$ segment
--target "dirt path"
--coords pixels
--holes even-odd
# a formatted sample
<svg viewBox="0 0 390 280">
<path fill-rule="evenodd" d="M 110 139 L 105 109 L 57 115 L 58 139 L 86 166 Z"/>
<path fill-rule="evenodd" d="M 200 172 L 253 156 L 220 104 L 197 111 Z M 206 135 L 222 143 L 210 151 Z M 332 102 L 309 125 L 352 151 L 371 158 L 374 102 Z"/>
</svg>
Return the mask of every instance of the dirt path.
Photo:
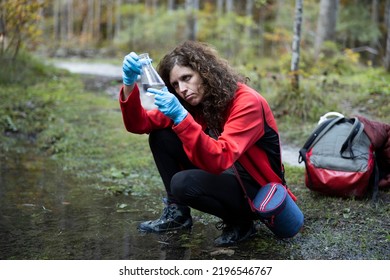
<svg viewBox="0 0 390 280">
<path fill-rule="evenodd" d="M 53 63 L 56 67 L 65 69 L 73 73 L 81 74 L 94 75 L 108 77 L 115 79 L 122 79 L 122 70 L 120 66 L 109 64 L 103 63 L 99 63 L 72 61 L 58 61 Z"/>
</svg>

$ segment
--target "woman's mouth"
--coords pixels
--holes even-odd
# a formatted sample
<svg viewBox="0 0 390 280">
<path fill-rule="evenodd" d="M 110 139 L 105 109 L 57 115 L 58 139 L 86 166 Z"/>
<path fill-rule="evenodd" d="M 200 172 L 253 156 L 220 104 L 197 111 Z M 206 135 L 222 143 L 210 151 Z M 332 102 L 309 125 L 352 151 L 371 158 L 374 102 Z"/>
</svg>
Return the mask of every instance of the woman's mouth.
<svg viewBox="0 0 390 280">
<path fill-rule="evenodd" d="M 187 101 L 193 98 L 194 96 L 194 94 L 192 93 L 190 94 L 189 94 L 185 96 L 185 100 Z"/>
</svg>

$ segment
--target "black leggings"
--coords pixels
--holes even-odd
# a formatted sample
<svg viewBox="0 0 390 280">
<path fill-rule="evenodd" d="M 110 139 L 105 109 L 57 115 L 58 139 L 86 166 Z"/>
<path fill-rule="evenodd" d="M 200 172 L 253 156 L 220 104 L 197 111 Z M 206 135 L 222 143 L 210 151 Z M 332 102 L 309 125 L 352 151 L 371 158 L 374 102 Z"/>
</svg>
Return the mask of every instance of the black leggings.
<svg viewBox="0 0 390 280">
<path fill-rule="evenodd" d="M 198 168 L 191 163 L 184 151 L 182 143 L 176 134 L 171 129 L 155 130 L 150 134 L 149 141 L 150 147 L 158 170 L 162 179 L 167 195 L 168 203 L 175 203 L 188 206 L 203 212 L 211 214 L 220 218 L 225 222 L 230 223 L 239 223 L 256 219 L 256 215 L 251 210 L 248 202 L 244 197 L 243 190 L 234 174 L 230 172 L 224 172 L 218 175 L 207 172 Z M 253 200 L 259 187 L 254 181 L 242 179 L 248 195 Z"/>
</svg>

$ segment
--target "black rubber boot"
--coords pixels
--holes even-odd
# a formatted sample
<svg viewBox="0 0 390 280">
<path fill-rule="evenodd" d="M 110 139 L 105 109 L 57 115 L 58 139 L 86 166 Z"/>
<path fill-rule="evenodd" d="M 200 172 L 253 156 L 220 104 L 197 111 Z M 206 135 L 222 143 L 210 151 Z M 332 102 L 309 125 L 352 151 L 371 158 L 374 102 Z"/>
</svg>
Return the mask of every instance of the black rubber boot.
<svg viewBox="0 0 390 280">
<path fill-rule="evenodd" d="M 228 246 L 236 244 L 236 243 L 244 241 L 255 235 L 256 231 L 254 223 L 251 220 L 250 222 L 238 224 L 227 224 L 223 223 L 221 224 L 217 224 L 217 228 L 222 230 L 222 235 L 217 238 L 216 238 L 214 242 L 215 246 Z"/>
<path fill-rule="evenodd" d="M 188 229 L 192 227 L 192 218 L 190 214 L 190 207 L 180 205 L 173 203 L 166 205 L 160 218 L 155 220 L 147 221 L 141 223 L 137 228 L 141 231 L 148 232 L 161 233 L 171 231 L 184 229 Z"/>
</svg>

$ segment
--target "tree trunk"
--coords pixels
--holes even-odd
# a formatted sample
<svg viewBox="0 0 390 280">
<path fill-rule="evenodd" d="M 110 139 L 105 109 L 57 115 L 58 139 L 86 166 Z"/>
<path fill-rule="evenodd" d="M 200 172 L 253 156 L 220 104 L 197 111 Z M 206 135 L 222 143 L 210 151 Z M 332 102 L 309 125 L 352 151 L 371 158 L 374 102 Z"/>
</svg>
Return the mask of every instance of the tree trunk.
<svg viewBox="0 0 390 280">
<path fill-rule="evenodd" d="M 234 5 L 233 0 L 226 0 L 226 13 L 232 13 L 234 10 Z"/>
<path fill-rule="evenodd" d="M 301 28 L 302 27 L 303 5 L 303 0 L 296 0 L 295 12 L 294 33 L 292 47 L 292 57 L 291 66 L 292 78 L 291 83 L 294 90 L 298 90 L 299 88 L 299 76 L 298 69 L 299 71 L 300 50 Z"/>
<path fill-rule="evenodd" d="M 59 10 L 60 14 L 59 13 L 60 34 L 60 39 L 61 43 L 66 42 L 67 40 L 67 24 L 68 20 L 67 7 L 67 3 L 66 3 L 62 0 L 60 2 L 60 6 Z"/>
<path fill-rule="evenodd" d="M 259 27 L 258 35 L 259 41 L 260 39 L 258 51 L 259 56 L 264 56 L 264 35 L 265 17 L 265 11 L 264 7 L 261 7 L 259 12 L 258 29 Z"/>
<path fill-rule="evenodd" d="M 315 41 L 314 52 L 315 58 L 318 58 L 319 53 L 320 53 L 323 42 L 329 40 L 333 40 L 335 35 L 337 18 L 338 4 L 338 0 L 320 0 L 320 11 L 317 25 L 317 29 Z"/>
<path fill-rule="evenodd" d="M 93 24 L 93 40 L 97 42 L 100 40 L 101 32 L 100 28 L 101 20 L 101 7 L 102 5 L 101 0 L 95 0 L 95 10 Z"/>
<path fill-rule="evenodd" d="M 86 6 L 87 4 L 87 14 L 83 21 L 82 33 L 82 37 L 85 43 L 86 42 L 90 42 L 90 41 L 92 38 L 93 29 L 94 9 L 94 1 L 92 0 L 88 0 Z"/>
<path fill-rule="evenodd" d="M 387 37 L 386 48 L 386 52 L 384 60 L 384 66 L 387 72 L 390 72 L 390 1 L 387 1 L 386 9 L 387 17 L 386 15 L 387 23 L 386 21 L 387 29 Z"/>
<path fill-rule="evenodd" d="M 173 0 L 169 0 L 168 3 L 167 8 L 168 12 L 171 12 L 175 10 L 175 1 Z"/>
<path fill-rule="evenodd" d="M 107 9 L 106 7 L 107 13 L 106 11 L 107 17 L 106 32 L 106 36 L 107 40 L 111 41 L 113 38 L 113 15 L 114 13 L 113 0 L 108 0 L 107 5 Z"/>
<path fill-rule="evenodd" d="M 73 0 L 67 0 L 67 16 L 68 14 L 67 21 L 67 38 L 68 40 L 72 38 L 73 37 L 74 29 L 74 13 L 73 4 Z"/>
<path fill-rule="evenodd" d="M 196 1 L 194 0 L 186 0 L 186 4 L 187 18 L 187 39 L 192 40 L 196 40 L 197 19 L 196 16 L 195 9 Z"/>
<path fill-rule="evenodd" d="M 58 42 L 60 38 L 59 33 L 59 29 L 60 21 L 59 23 L 60 5 L 60 0 L 55 0 L 53 4 L 53 21 L 54 37 L 54 41 L 57 42 Z"/>
<path fill-rule="evenodd" d="M 284 21 L 282 12 L 286 4 L 285 5 L 285 0 L 277 0 L 276 2 L 276 6 L 277 8 L 275 12 L 276 13 L 275 17 L 275 21 L 274 26 L 277 28 L 281 28 L 283 25 L 283 21 Z M 273 56 L 277 56 L 279 52 L 279 48 L 280 40 L 272 40 L 271 43 L 270 50 L 270 54 Z"/>
<path fill-rule="evenodd" d="M 117 38 L 119 35 L 121 27 L 120 22 L 121 24 L 120 9 L 122 2 L 121 0 L 114 0 L 116 1 L 115 10 L 115 15 L 116 13 L 115 20 L 115 29 L 114 36 Z"/>
<path fill-rule="evenodd" d="M 371 19 L 372 23 L 374 26 L 378 26 L 379 21 L 378 4 L 378 0 L 372 0 L 371 11 Z M 377 46 L 377 39 L 373 39 L 370 44 L 371 48 L 375 49 Z M 372 53 L 371 55 L 371 60 L 373 60 Z"/>
<path fill-rule="evenodd" d="M 5 17 L 5 13 L 1 8 L 0 10 L 0 57 L 3 55 L 5 47 L 6 33 Z M 2 4 L 2 0 L 0 0 L 0 5 Z"/>
<path fill-rule="evenodd" d="M 248 19 L 252 19 L 253 10 L 254 4 L 254 0 L 246 0 L 246 13 L 245 11 L 246 16 Z M 251 38 L 252 29 L 251 26 L 247 25 L 249 26 L 245 26 L 245 33 L 247 37 L 247 38 Z"/>
<path fill-rule="evenodd" d="M 217 0 L 217 13 L 220 17 L 223 13 L 223 7 L 224 1 L 222 0 Z"/>
</svg>

